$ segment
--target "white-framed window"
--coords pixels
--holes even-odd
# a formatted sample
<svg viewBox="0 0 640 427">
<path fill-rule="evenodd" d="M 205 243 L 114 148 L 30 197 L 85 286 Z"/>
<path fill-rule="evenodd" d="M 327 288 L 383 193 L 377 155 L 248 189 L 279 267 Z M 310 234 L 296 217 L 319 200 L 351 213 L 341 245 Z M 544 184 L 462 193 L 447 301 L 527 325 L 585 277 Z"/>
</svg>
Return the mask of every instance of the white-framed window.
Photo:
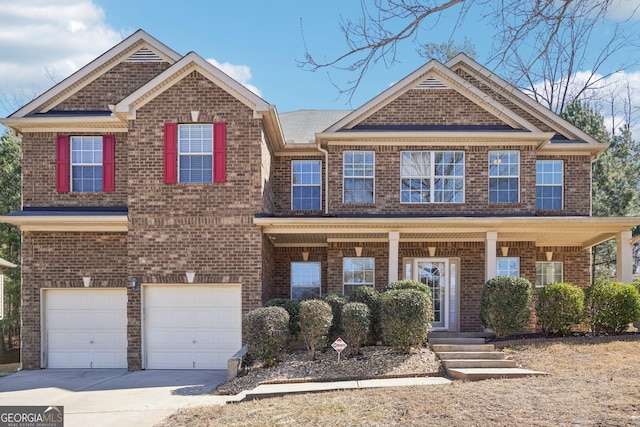
<svg viewBox="0 0 640 427">
<path fill-rule="evenodd" d="M 536 160 L 536 210 L 562 210 L 563 206 L 563 160 Z"/>
<path fill-rule="evenodd" d="M 343 203 L 348 204 L 370 204 L 374 203 L 375 156 L 375 151 L 345 151 L 343 154 Z"/>
<path fill-rule="evenodd" d="M 464 151 L 402 151 L 401 156 L 401 203 L 464 203 Z"/>
<path fill-rule="evenodd" d="M 319 298 L 321 294 L 321 262 L 291 262 L 291 299 L 298 300 L 302 300 L 315 298 Z"/>
<path fill-rule="evenodd" d="M 350 296 L 354 289 L 359 286 L 375 286 L 375 259 L 372 257 L 348 257 L 343 259 L 343 294 L 346 296 Z"/>
<path fill-rule="evenodd" d="M 496 277 L 505 276 L 513 276 L 520 277 L 519 261 L 519 257 L 496 257 Z"/>
<path fill-rule="evenodd" d="M 103 140 L 102 136 L 71 136 L 70 140 L 71 148 L 71 192 L 101 192 L 103 189 Z"/>
<path fill-rule="evenodd" d="M 563 263 L 555 261 L 542 261 L 540 262 L 536 262 L 536 287 L 541 287 L 552 284 L 556 282 L 563 283 Z"/>
<path fill-rule="evenodd" d="M 208 183 L 212 182 L 213 167 L 213 124 L 180 124 L 178 127 L 178 181 L 182 183 Z"/>
<path fill-rule="evenodd" d="M 489 151 L 489 203 L 519 203 L 519 151 L 513 150 L 511 151 Z"/>
<path fill-rule="evenodd" d="M 291 162 L 292 177 L 291 175 L 292 189 L 292 210 L 321 210 L 321 162 L 318 160 L 295 160 Z"/>
</svg>

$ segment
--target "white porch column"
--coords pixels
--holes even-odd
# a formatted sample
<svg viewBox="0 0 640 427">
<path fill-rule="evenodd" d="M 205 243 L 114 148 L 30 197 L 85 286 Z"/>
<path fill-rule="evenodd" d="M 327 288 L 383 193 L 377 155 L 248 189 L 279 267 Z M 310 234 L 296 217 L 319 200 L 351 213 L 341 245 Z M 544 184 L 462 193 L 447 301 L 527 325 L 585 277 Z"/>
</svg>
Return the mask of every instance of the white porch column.
<svg viewBox="0 0 640 427">
<path fill-rule="evenodd" d="M 497 232 L 490 231 L 486 233 L 485 244 L 485 281 L 489 280 L 496 277 L 496 252 Z"/>
<path fill-rule="evenodd" d="M 388 277 L 389 283 L 393 282 L 398 280 L 398 272 L 399 250 L 399 232 L 393 231 L 389 233 L 389 263 L 388 270 L 389 274 Z"/>
<path fill-rule="evenodd" d="M 616 279 L 620 282 L 628 284 L 633 283 L 633 271 L 631 242 L 632 232 L 628 230 L 626 231 L 619 232 L 616 238 L 617 247 L 616 258 L 617 264 Z"/>
</svg>

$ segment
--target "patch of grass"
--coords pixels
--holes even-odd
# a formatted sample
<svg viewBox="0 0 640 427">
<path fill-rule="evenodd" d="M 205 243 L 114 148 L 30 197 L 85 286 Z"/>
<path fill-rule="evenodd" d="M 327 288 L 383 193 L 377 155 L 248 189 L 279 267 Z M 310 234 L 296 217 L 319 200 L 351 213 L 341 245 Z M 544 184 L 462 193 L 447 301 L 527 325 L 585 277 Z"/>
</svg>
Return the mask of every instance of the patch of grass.
<svg viewBox="0 0 640 427">
<path fill-rule="evenodd" d="M 338 425 L 361 426 L 387 425 L 507 426 L 519 425 L 536 426 L 640 426 L 640 342 L 611 342 L 599 344 L 574 344 L 558 343 L 533 347 L 519 347 L 510 349 L 510 356 L 527 368 L 549 372 L 550 376 L 519 379 L 489 380 L 477 382 L 455 382 L 450 385 L 438 386 L 371 389 L 299 395 L 252 401 L 220 407 L 216 406 L 185 409 L 179 411 L 164 421 L 163 426 L 183 425 L 188 426 L 311 426 Z"/>
</svg>

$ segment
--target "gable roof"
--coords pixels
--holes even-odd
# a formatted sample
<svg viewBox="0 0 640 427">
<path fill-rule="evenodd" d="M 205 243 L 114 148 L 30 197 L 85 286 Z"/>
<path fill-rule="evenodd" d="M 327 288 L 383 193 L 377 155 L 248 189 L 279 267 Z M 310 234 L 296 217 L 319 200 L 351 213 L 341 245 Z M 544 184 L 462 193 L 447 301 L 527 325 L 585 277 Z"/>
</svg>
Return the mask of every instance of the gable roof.
<svg viewBox="0 0 640 427">
<path fill-rule="evenodd" d="M 142 60 L 163 61 L 173 64 L 180 59 L 180 55 L 144 31 L 140 29 L 100 56 L 30 102 L 12 114 L 8 118 L 23 118 L 42 108 L 45 111 L 82 89 L 119 63 L 129 59 L 138 61 Z"/>
<path fill-rule="evenodd" d="M 124 120 L 135 120 L 137 110 L 182 80 L 194 71 L 198 72 L 248 107 L 253 110 L 255 118 L 263 118 L 269 139 L 275 145 L 276 151 L 284 146 L 284 139 L 275 106 L 270 104 L 212 64 L 194 52 L 190 52 L 172 65 L 166 70 L 154 78 L 110 108 L 114 114 Z"/>
<path fill-rule="evenodd" d="M 306 144 L 311 143 L 315 144 L 315 134 L 324 130 L 351 112 L 353 110 L 299 110 L 295 111 L 280 113 L 279 115 L 285 138 L 287 144 Z"/>
<path fill-rule="evenodd" d="M 429 136 L 432 140 L 455 137 L 459 139 L 472 140 L 481 136 L 497 141 L 511 138 L 536 142 L 539 152 L 550 154 L 584 154 L 596 159 L 609 145 L 601 143 L 557 115 L 512 85 L 491 72 L 464 54 L 459 54 L 445 64 L 432 60 L 329 127 L 317 135 L 321 140 L 341 139 L 350 140 L 356 136 L 341 135 L 346 131 L 357 133 L 364 138 L 387 140 L 395 130 L 395 137 L 410 138 L 415 141 Z M 386 127 L 387 136 L 359 124 L 407 92 L 413 89 L 453 89 L 505 123 L 513 128 L 508 132 L 489 129 L 480 130 L 462 126 L 451 126 L 447 129 L 428 126 L 405 129 Z M 497 92 L 508 105 L 501 102 L 493 95 L 476 86 L 457 74 L 458 68 L 463 68 L 483 83 L 489 82 L 491 88 Z M 535 123 L 544 124 L 554 132 L 543 132 Z"/>
</svg>

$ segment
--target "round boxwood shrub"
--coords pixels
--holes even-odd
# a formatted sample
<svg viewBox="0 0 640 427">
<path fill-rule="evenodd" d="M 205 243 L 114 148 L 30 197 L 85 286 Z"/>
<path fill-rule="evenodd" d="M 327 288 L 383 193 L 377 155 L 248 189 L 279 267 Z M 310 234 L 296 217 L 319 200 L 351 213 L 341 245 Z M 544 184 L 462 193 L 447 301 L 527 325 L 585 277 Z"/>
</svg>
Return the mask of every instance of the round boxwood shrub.
<svg viewBox="0 0 640 427">
<path fill-rule="evenodd" d="M 585 298 L 586 314 L 589 325 L 593 333 L 608 333 L 619 334 L 626 331 L 630 323 L 640 318 L 640 297 L 638 291 L 634 285 L 626 284 L 615 281 L 599 281 L 586 289 L 585 294 Z"/>
<path fill-rule="evenodd" d="M 369 332 L 367 342 L 372 345 L 376 345 L 382 338 L 380 319 L 380 293 L 370 286 L 356 286 L 353 291 L 350 297 L 350 302 L 358 302 L 366 304 L 368 306 L 370 313 L 370 321 Z"/>
<path fill-rule="evenodd" d="M 370 312 L 369 308 L 366 304 L 357 302 L 348 302 L 342 309 L 341 318 L 342 316 L 342 325 L 344 333 L 344 340 L 349 346 L 350 352 L 353 356 L 358 354 L 361 346 L 367 338 L 369 332 L 370 320 Z"/>
<path fill-rule="evenodd" d="M 501 276 L 490 280 L 485 283 L 481 297 L 481 306 L 480 319 L 484 327 L 492 329 L 499 338 L 505 336 L 509 333 L 523 329 L 528 323 L 530 319 L 530 307 L 532 296 L 532 291 L 530 282 L 524 278 L 512 276 Z"/>
<path fill-rule="evenodd" d="M 300 334 L 304 341 L 309 353 L 310 359 L 314 361 L 316 352 L 324 347 L 326 344 L 329 331 L 333 318 L 331 306 L 323 300 L 305 300 L 300 303 L 299 323 L 300 329 Z"/>
<path fill-rule="evenodd" d="M 554 283 L 540 289 L 537 294 L 536 311 L 537 323 L 542 332 L 547 335 L 556 334 L 567 335 L 571 332 L 571 327 L 580 323 L 583 319 L 584 303 L 584 293 L 582 289 L 569 283 Z"/>
<path fill-rule="evenodd" d="M 289 316 L 286 310 L 281 307 L 262 307 L 249 312 L 244 316 L 243 327 L 243 336 L 248 348 L 248 353 L 258 360 L 259 360 L 270 366 L 275 364 L 278 356 L 282 353 L 288 342 Z"/>
<path fill-rule="evenodd" d="M 321 299 L 330 305 L 332 312 L 333 318 L 331 326 L 329 333 L 329 338 L 332 342 L 343 334 L 341 318 L 342 309 L 347 302 L 346 298 L 342 295 L 334 293 L 330 293 L 323 296 Z"/>
<path fill-rule="evenodd" d="M 381 320 L 383 341 L 399 349 L 406 353 L 410 352 L 411 348 L 422 345 L 426 341 L 433 317 L 432 300 L 423 292 L 412 289 L 387 290 L 381 294 Z"/>
<path fill-rule="evenodd" d="M 277 306 L 282 307 L 286 310 L 289 315 L 289 331 L 291 338 L 295 338 L 299 333 L 300 329 L 298 323 L 300 306 L 300 302 L 296 300 L 291 299 L 279 298 L 268 300 L 265 304 L 266 307 Z"/>
<path fill-rule="evenodd" d="M 383 288 L 382 292 L 386 292 L 392 290 L 411 289 L 423 292 L 427 294 L 431 299 L 431 290 L 429 286 L 419 281 L 413 280 L 399 280 L 391 283 Z"/>
</svg>

